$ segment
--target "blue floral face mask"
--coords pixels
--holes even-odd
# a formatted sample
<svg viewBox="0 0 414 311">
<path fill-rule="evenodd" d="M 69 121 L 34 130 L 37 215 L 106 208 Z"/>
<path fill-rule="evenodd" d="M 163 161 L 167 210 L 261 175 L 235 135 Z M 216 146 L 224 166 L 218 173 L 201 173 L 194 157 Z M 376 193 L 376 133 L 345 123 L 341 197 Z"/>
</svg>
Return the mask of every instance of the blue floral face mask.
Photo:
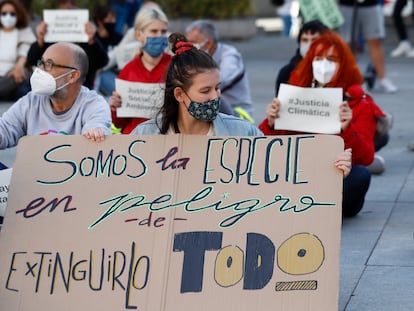
<svg viewBox="0 0 414 311">
<path fill-rule="evenodd" d="M 148 37 L 147 36 L 145 45 L 141 48 L 152 57 L 157 57 L 161 55 L 164 51 L 168 45 L 168 42 L 167 37 L 161 36 L 157 36 L 159 37 Z"/>
<path fill-rule="evenodd" d="M 217 97 L 217 98 L 209 101 L 200 103 L 201 102 L 195 102 L 190 99 L 191 101 L 188 107 L 187 108 L 188 112 L 196 119 L 202 121 L 212 121 L 216 118 L 219 111 L 220 103 L 220 97 Z"/>
</svg>

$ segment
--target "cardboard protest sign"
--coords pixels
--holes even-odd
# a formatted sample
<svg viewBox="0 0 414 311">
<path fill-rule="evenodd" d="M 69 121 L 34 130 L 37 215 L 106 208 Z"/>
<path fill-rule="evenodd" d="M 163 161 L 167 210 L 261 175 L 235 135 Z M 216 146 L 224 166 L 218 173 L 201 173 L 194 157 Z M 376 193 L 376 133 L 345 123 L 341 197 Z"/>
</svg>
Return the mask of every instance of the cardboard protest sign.
<svg viewBox="0 0 414 311">
<path fill-rule="evenodd" d="M 85 25 L 89 20 L 89 11 L 84 9 L 76 10 L 69 9 L 71 10 L 57 9 L 59 10 L 43 10 L 43 19 L 47 24 L 47 32 L 45 36 L 45 42 L 88 42 L 88 37 L 85 31 Z"/>
<path fill-rule="evenodd" d="M 279 114 L 280 117 L 275 121 L 275 129 L 293 130 L 300 132 L 327 134 L 335 134 L 340 133 L 339 106 L 342 102 L 342 88 L 306 88 L 294 86 L 286 84 L 281 84 L 278 97 L 281 103 Z"/>
<path fill-rule="evenodd" d="M 10 187 L 10 181 L 12 172 L 12 168 L 8 168 L 10 169 L 6 169 L 0 170 L 0 217 L 4 217 L 6 208 L 7 207 L 8 195 Z M 0 229 L 2 225 L 2 224 L 1 220 L 0 223 Z"/>
<path fill-rule="evenodd" d="M 0 239 L 0 309 L 9 311 L 72 310 L 198 310 L 203 305 L 209 310 L 338 310 L 342 175 L 334 166 L 335 157 L 343 150 L 343 140 L 336 136 L 312 135 L 273 137 L 214 137 L 178 134 L 153 136 L 115 135 L 100 143 L 93 143 L 80 136 L 27 136 L 19 142 L 4 225 Z"/>
<path fill-rule="evenodd" d="M 117 117 L 136 117 L 147 118 L 149 119 L 154 117 L 161 107 L 163 103 L 165 83 L 149 83 L 131 82 L 119 79 L 115 79 L 115 86 L 117 91 L 120 95 L 122 100 L 122 106 L 117 109 Z"/>
<path fill-rule="evenodd" d="M 336 29 L 344 23 L 344 18 L 338 7 L 337 1 L 333 0 L 299 0 L 300 10 L 305 22 L 308 22 L 314 20 L 318 20 L 331 29 Z"/>
</svg>

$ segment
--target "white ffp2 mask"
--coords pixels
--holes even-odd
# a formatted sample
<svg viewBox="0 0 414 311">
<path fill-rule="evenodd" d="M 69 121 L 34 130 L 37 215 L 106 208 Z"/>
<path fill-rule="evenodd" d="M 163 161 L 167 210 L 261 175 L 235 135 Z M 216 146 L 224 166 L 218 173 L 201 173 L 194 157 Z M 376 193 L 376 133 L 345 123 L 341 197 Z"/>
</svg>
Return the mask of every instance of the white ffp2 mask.
<svg viewBox="0 0 414 311">
<path fill-rule="evenodd" d="M 40 95 L 53 95 L 56 91 L 61 89 L 69 84 L 68 82 L 58 88 L 57 88 L 56 84 L 56 80 L 70 73 L 70 71 L 59 76 L 55 78 L 49 73 L 43 70 L 36 68 L 32 75 L 30 79 L 31 88 L 33 93 Z"/>
<path fill-rule="evenodd" d="M 323 85 L 324 85 L 330 82 L 334 76 L 337 70 L 337 63 L 326 59 L 321 59 L 323 60 L 314 60 L 312 63 L 313 76 L 316 81 Z"/>
</svg>

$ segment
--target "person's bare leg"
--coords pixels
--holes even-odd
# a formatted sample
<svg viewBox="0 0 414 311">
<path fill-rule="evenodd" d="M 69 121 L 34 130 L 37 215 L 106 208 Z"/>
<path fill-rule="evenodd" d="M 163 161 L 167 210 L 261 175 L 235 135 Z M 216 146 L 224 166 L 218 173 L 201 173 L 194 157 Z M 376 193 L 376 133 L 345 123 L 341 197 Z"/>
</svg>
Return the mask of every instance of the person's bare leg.
<svg viewBox="0 0 414 311">
<path fill-rule="evenodd" d="M 376 87 L 373 87 L 378 91 L 389 93 L 395 93 L 398 89 L 391 81 L 390 79 L 386 77 L 385 63 L 385 59 L 384 52 L 382 44 L 381 39 L 371 39 L 367 41 L 369 49 L 370 58 L 372 63 L 374 67 L 378 78 L 375 83 Z"/>
<path fill-rule="evenodd" d="M 377 75 L 379 79 L 383 79 L 385 76 L 385 58 L 383 49 L 381 39 L 370 39 L 366 41 L 369 49 L 369 53 L 371 61 L 375 69 Z"/>
</svg>

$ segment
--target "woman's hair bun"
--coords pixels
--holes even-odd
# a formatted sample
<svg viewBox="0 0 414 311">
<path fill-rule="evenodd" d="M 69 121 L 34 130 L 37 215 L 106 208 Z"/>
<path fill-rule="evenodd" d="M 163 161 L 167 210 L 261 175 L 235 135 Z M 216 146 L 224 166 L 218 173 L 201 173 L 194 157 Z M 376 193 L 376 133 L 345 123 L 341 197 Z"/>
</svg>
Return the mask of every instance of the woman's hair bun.
<svg viewBox="0 0 414 311">
<path fill-rule="evenodd" d="M 168 39 L 171 46 L 171 49 L 174 54 L 179 55 L 194 48 L 194 47 L 193 43 L 188 41 L 186 37 L 182 34 L 178 32 L 175 32 L 170 35 Z"/>
</svg>

